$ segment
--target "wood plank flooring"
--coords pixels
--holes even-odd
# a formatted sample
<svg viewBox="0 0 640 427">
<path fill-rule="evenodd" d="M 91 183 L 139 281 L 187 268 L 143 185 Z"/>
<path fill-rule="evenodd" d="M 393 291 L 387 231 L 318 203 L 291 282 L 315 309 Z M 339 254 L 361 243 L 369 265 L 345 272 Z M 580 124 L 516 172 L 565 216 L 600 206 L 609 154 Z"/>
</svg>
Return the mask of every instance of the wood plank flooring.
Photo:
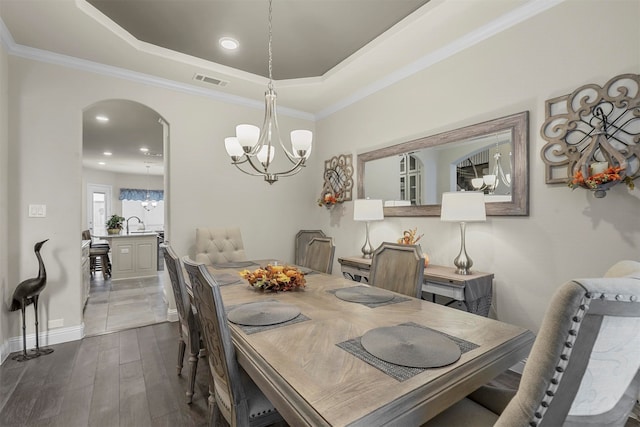
<svg viewBox="0 0 640 427">
<path fill-rule="evenodd" d="M 59 426 L 63 427 L 82 426 L 114 427 L 175 426 L 203 426 L 207 424 L 208 366 L 204 358 L 199 361 L 195 395 L 191 405 L 186 404 L 187 366 L 183 367 L 182 376 L 176 375 L 178 324 L 166 322 L 149 326 L 85 338 L 79 341 L 50 346 L 56 350 L 51 354 L 24 362 L 18 362 L 8 359 L 0 368 L 0 427 L 25 426 Z"/>
</svg>

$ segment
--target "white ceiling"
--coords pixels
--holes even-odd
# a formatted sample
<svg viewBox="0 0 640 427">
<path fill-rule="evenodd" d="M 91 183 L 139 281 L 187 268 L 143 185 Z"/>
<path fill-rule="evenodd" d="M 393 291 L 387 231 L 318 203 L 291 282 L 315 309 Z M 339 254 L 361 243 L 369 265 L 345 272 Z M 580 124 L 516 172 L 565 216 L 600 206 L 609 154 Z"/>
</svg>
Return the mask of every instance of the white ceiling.
<svg viewBox="0 0 640 427">
<path fill-rule="evenodd" d="M 261 106 L 267 81 L 267 0 L 89 0 L 122 23 L 122 28 L 86 0 L 0 0 L 0 34 L 10 53 L 27 57 L 43 58 L 90 69 L 102 68 L 105 73 L 133 73 L 137 79 L 154 79 L 155 83 L 177 86 L 247 105 Z M 558 0 L 327 0 L 273 0 L 273 69 L 280 113 L 313 119 L 322 118 L 386 86 L 404 78 L 562 1 Z M 139 144 L 150 144 L 141 137 L 148 131 L 131 128 L 125 119 L 133 117 L 138 105 L 103 105 L 105 111 L 112 109 L 111 128 L 126 128 L 130 131 L 127 138 L 121 137 L 121 129 L 109 136 L 99 135 L 107 126 L 99 126 L 88 116 L 84 122 L 85 154 L 94 165 L 108 140 L 113 144 L 125 139 L 134 160 L 132 173 L 147 173 L 140 165 Z M 234 57 L 221 57 L 214 42 L 224 30 L 240 40 L 241 48 Z M 224 87 L 193 80 L 197 72 L 227 82 Z M 159 127 L 157 114 L 146 121 L 134 120 L 153 134 Z"/>
</svg>

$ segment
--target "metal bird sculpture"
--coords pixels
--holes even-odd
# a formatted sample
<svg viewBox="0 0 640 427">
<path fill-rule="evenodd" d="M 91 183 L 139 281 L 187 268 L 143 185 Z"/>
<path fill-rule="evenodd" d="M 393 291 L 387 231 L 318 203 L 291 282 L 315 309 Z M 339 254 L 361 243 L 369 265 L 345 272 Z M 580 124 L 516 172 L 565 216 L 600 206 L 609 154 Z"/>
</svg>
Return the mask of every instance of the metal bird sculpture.
<svg viewBox="0 0 640 427">
<path fill-rule="evenodd" d="M 47 280 L 45 266 L 41 256 L 40 251 L 44 243 L 50 239 L 47 239 L 36 243 L 34 247 L 34 251 L 38 260 L 39 270 L 37 277 L 24 280 L 17 286 L 13 294 L 10 310 L 13 311 L 21 310 L 22 316 L 23 346 L 23 353 L 12 357 L 13 360 L 22 361 L 28 360 L 46 354 L 52 353 L 54 349 L 40 349 L 38 342 L 38 301 L 39 295 L 44 288 Z M 27 306 L 31 304 L 32 302 L 34 306 L 35 316 L 35 340 L 36 346 L 33 353 L 28 354 L 26 348 L 26 326 L 25 311 Z"/>
</svg>

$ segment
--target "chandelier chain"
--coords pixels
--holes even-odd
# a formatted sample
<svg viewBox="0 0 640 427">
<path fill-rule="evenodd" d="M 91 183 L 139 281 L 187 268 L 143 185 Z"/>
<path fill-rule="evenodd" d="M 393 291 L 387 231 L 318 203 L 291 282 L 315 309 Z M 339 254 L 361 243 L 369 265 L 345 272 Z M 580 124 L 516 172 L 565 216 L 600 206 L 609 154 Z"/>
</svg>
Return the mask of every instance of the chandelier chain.
<svg viewBox="0 0 640 427">
<path fill-rule="evenodd" d="M 269 83 L 269 88 L 271 89 L 273 88 L 272 67 L 272 0 L 269 0 L 268 24 L 269 39 L 268 40 L 268 61 Z"/>
</svg>

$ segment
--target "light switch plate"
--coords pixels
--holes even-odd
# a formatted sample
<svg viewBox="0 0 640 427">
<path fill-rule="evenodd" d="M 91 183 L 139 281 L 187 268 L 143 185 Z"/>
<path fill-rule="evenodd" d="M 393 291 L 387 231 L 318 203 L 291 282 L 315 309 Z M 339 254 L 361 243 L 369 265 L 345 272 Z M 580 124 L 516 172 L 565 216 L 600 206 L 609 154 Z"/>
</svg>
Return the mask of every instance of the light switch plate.
<svg viewBox="0 0 640 427">
<path fill-rule="evenodd" d="M 46 217 L 46 205 L 38 204 L 31 204 L 29 205 L 28 216 L 31 217 Z"/>
</svg>

